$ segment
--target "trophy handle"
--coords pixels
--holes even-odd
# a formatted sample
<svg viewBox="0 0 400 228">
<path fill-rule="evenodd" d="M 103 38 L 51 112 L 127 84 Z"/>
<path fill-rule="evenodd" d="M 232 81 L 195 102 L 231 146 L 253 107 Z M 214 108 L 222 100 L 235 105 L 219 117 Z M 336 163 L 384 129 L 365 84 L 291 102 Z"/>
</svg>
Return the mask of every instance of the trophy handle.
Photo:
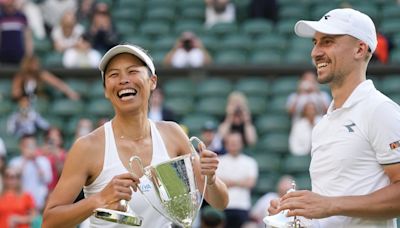
<svg viewBox="0 0 400 228">
<path fill-rule="evenodd" d="M 194 136 L 192 136 L 189 140 L 192 152 L 192 159 L 193 159 L 197 156 L 198 156 L 197 152 L 192 143 L 192 141 L 198 141 L 196 142 L 200 144 L 200 143 L 204 144 L 198 137 Z M 201 200 L 199 206 L 197 210 L 196 214 L 197 216 L 201 208 L 203 202 L 206 189 L 207 183 L 207 176 L 205 176 L 204 179 L 203 189 L 201 197 Z"/>
<path fill-rule="evenodd" d="M 132 156 L 129 161 L 130 172 L 135 176 L 138 177 L 138 175 L 134 172 L 132 163 L 135 162 L 139 167 L 144 175 L 148 178 L 144 169 L 143 163 L 142 162 L 140 158 L 141 157 L 136 156 Z M 139 191 L 143 196 L 146 202 L 154 208 L 160 215 L 165 216 L 156 206 L 154 206 L 141 189 L 139 185 L 137 188 Z"/>
</svg>

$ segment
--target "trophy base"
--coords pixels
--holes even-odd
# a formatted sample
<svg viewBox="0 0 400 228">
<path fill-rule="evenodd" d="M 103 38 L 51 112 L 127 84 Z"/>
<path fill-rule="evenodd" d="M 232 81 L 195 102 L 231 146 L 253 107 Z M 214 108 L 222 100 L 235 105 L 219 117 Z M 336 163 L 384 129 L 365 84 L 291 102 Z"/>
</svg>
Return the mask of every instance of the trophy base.
<svg viewBox="0 0 400 228">
<path fill-rule="evenodd" d="M 135 216 L 126 212 L 124 212 L 113 210 L 102 208 L 97 208 L 94 212 L 94 216 L 97 218 L 107 221 L 126 225 L 135 226 L 141 226 L 142 222 L 142 218 L 140 217 Z"/>
</svg>

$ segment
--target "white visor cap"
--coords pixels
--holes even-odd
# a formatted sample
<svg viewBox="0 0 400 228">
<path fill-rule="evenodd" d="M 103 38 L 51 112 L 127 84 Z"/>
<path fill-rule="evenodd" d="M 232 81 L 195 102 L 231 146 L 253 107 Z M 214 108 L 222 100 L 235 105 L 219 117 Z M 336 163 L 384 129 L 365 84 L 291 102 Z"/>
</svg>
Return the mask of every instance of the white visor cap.
<svg viewBox="0 0 400 228">
<path fill-rule="evenodd" d="M 297 22 L 294 29 L 296 34 L 301 37 L 313 37 L 316 32 L 333 35 L 344 35 L 346 34 L 354 37 L 366 43 L 370 47 L 372 54 L 375 50 L 377 45 L 377 38 L 375 26 L 371 18 L 365 14 L 359 11 L 349 8 L 345 8 L 341 9 L 336 9 L 332 10 L 327 13 L 318 21 L 311 21 L 301 20 Z"/>
<path fill-rule="evenodd" d="M 109 61 L 115 56 L 122 53 L 128 53 L 133 55 L 143 61 L 150 70 L 153 75 L 155 75 L 155 67 L 153 62 L 150 56 L 141 48 L 137 46 L 133 45 L 123 44 L 125 45 L 118 45 L 112 48 L 106 52 L 100 61 L 99 68 L 102 74 L 102 78 L 104 76 L 104 72 Z"/>
</svg>

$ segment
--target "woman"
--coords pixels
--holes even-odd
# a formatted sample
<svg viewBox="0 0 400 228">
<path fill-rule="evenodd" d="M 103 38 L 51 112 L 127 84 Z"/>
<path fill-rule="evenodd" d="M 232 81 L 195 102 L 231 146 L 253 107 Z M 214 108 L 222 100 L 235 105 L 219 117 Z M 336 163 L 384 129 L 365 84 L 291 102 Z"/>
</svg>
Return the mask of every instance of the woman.
<svg viewBox="0 0 400 228">
<path fill-rule="evenodd" d="M 48 84 L 53 87 L 64 93 L 67 97 L 74 100 L 78 100 L 80 98 L 79 94 L 72 89 L 65 83 L 60 79 L 53 74 L 48 71 L 41 68 L 39 60 L 37 56 L 25 56 L 21 62 L 20 70 L 16 74 L 13 79 L 12 88 L 12 98 L 17 99 L 23 95 L 27 95 L 32 99 L 39 95 L 44 95 L 44 85 Z"/>
<path fill-rule="evenodd" d="M 143 218 L 142 227 L 170 227 L 170 222 L 149 206 L 137 189 L 138 185 L 148 187 L 150 182 L 143 177 L 139 178 L 129 172 L 130 168 L 128 162 L 131 156 L 139 156 L 144 166 L 153 165 L 191 152 L 188 138 L 179 125 L 173 122 L 154 122 L 148 119 L 149 98 L 151 92 L 156 88 L 157 82 L 154 65 L 150 57 L 141 48 L 131 45 L 118 45 L 107 52 L 103 57 L 99 67 L 102 73 L 106 97 L 114 107 L 115 115 L 111 120 L 75 142 L 69 153 L 60 179 L 48 202 L 44 215 L 43 227 L 70 227 L 75 226 L 90 216 L 91 227 L 124 227 L 124 225 L 107 222 L 91 216 L 96 208 L 106 208 L 116 210 L 125 211 L 126 207 L 119 202 L 123 199 L 129 202 L 129 206 L 135 213 Z M 218 165 L 217 155 L 201 146 L 200 159 L 195 159 L 195 172 L 200 173 L 207 176 L 207 186 L 205 198 L 212 206 L 222 209 L 226 207 L 228 200 L 227 187 L 214 175 Z M 73 203 L 83 186 L 86 199 Z M 199 188 L 202 189 L 203 184 L 199 182 Z M 134 172 L 139 173 L 137 167 Z"/>
<path fill-rule="evenodd" d="M 219 125 L 218 130 L 219 135 L 224 139 L 229 133 L 234 132 L 239 132 L 242 136 L 245 146 L 251 146 L 256 144 L 257 140 L 257 136 L 256 129 L 252 121 L 251 114 L 248 105 L 246 96 L 242 92 L 236 91 L 232 91 L 229 96 L 226 107 L 226 113 L 224 121 Z"/>
</svg>

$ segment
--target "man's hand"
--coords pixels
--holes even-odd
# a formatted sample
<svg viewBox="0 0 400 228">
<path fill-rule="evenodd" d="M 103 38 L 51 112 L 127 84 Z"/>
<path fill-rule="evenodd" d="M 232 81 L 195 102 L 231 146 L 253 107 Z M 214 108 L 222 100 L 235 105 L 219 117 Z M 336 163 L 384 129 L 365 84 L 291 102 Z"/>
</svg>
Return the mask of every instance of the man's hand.
<svg viewBox="0 0 400 228">
<path fill-rule="evenodd" d="M 309 219 L 321 218 L 325 218 L 333 215 L 332 211 L 333 209 L 333 205 L 332 198 L 319 195 L 310 191 L 303 190 L 301 191 L 294 191 L 286 194 L 282 197 L 279 205 L 278 206 L 278 212 L 284 210 L 289 210 L 287 216 L 302 216 Z M 271 208 L 271 212 L 276 212 L 276 204 L 273 209 Z"/>
</svg>

